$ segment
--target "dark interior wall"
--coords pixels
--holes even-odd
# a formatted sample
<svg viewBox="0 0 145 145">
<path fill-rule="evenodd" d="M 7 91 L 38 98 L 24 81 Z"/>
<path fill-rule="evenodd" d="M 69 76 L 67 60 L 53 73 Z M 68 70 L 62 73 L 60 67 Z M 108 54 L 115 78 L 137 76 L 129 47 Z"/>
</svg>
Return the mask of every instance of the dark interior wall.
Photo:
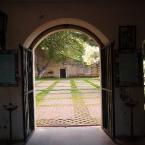
<svg viewBox="0 0 145 145">
<path fill-rule="evenodd" d="M 7 0 L 0 2 L 0 9 L 8 15 L 7 43 L 7 49 L 17 49 L 19 44 L 23 44 L 29 35 L 38 27 L 45 23 L 54 19 L 61 18 L 78 18 L 84 20 L 93 25 L 101 31 L 110 41 L 115 39 L 115 47 L 118 48 L 118 27 L 121 25 L 137 25 L 137 48 L 141 47 L 141 43 L 145 38 L 145 26 L 144 11 L 145 5 L 143 0 L 137 1 L 125 0 L 127 1 L 115 0 L 107 1 L 103 0 L 98 1 L 92 0 L 84 1 L 70 0 L 66 0 L 36 1 L 32 0 L 28 1 L 15 0 L 11 2 L 7 2 Z M 8 127 L 9 123 L 8 122 L 8 116 L 6 112 L 3 108 L 3 105 L 8 103 L 10 100 L 9 96 L 14 96 L 13 101 L 18 105 L 18 109 L 13 115 L 14 119 L 13 128 L 14 138 L 19 139 L 23 139 L 23 130 L 22 132 L 23 125 L 21 92 L 20 87 L 20 82 L 19 86 L 14 88 L 6 88 L 0 87 L 0 115 L 1 113 L 0 120 L 0 138 L 7 138 L 9 130 Z M 126 118 L 129 118 L 129 114 L 127 112 L 125 115 L 125 120 L 122 112 L 119 119 L 125 122 L 123 122 L 126 127 L 118 125 L 118 132 L 122 133 L 128 133 L 129 128 L 128 127 L 128 121 Z M 142 88 L 137 88 L 138 92 L 141 92 Z M 117 93 L 115 94 L 119 96 L 119 90 L 116 89 Z M 119 103 L 122 108 L 126 111 L 121 103 Z M 138 94 L 142 97 L 142 93 Z M 142 132 L 140 131 L 141 125 L 138 132 Z M 120 114 L 119 110 L 117 113 Z M 121 100 L 118 99 L 117 102 Z M 6 126 L 6 129 L 3 127 Z"/>
<path fill-rule="evenodd" d="M 137 25 L 138 44 L 139 43 L 140 44 L 144 36 L 144 31 L 143 8 L 144 8 L 142 3 L 126 1 L 124 4 L 122 1 L 117 1 L 113 0 L 109 2 L 100 1 L 98 2 L 91 1 L 87 2 L 71 1 L 70 0 L 67 2 L 60 1 L 48 2 L 12 2 L 8 4 L 10 5 L 1 5 L 1 9 L 9 15 L 8 21 L 7 46 L 11 48 L 12 47 L 16 48 L 18 43 L 23 43 L 26 39 L 28 35 L 32 32 L 39 26 L 50 20 L 58 18 L 79 18 L 88 22 L 95 26 L 101 31 L 111 40 L 118 40 L 118 26 L 121 25 Z"/>
</svg>

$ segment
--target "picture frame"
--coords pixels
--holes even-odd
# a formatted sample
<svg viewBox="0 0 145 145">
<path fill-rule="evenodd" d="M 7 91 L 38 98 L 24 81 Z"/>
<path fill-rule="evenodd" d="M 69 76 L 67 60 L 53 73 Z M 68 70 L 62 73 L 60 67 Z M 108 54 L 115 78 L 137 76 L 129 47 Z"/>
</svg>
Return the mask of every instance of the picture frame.
<svg viewBox="0 0 145 145">
<path fill-rule="evenodd" d="M 13 87 L 18 85 L 18 52 L 14 50 L 4 50 L 6 51 L 0 50 L 0 69 L 1 67 L 0 72 L 0 87 Z"/>
<path fill-rule="evenodd" d="M 128 51 L 135 50 L 136 48 L 136 26 L 134 25 L 128 25 L 126 26 L 119 26 L 119 50 L 124 51 Z"/>
<path fill-rule="evenodd" d="M 121 52 L 120 54 L 119 52 L 118 68 L 118 77 L 117 81 L 119 86 L 124 87 L 125 87 L 142 86 L 143 84 L 143 79 L 142 75 L 143 77 L 142 71 L 143 73 L 142 62 L 142 56 L 141 52 L 133 52 L 127 53 Z"/>
</svg>

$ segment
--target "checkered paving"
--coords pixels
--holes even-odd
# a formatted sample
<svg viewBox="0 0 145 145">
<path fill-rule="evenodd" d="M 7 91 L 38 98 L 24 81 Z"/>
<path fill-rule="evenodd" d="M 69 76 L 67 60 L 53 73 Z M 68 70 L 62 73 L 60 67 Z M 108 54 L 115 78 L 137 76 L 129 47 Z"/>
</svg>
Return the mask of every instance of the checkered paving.
<svg viewBox="0 0 145 145">
<path fill-rule="evenodd" d="M 44 98 L 37 108 L 36 112 L 37 116 L 37 120 L 36 123 L 38 127 L 57 127 L 82 126 L 93 126 L 100 125 L 101 121 L 100 116 L 101 118 L 100 94 L 97 90 L 90 85 L 82 81 L 76 82 L 76 83 L 78 87 L 81 92 L 81 95 L 72 96 L 70 92 L 71 87 L 70 86 L 70 82 L 66 80 L 67 81 L 63 80 L 58 83 L 48 95 L 44 97 Z"/>
<path fill-rule="evenodd" d="M 84 119 L 80 118 L 75 118 L 77 119 L 45 119 L 37 120 L 37 126 L 40 127 L 61 127 L 76 126 L 93 126 L 100 125 L 100 121 L 95 118 L 90 118 L 92 119 L 88 118 Z"/>
</svg>

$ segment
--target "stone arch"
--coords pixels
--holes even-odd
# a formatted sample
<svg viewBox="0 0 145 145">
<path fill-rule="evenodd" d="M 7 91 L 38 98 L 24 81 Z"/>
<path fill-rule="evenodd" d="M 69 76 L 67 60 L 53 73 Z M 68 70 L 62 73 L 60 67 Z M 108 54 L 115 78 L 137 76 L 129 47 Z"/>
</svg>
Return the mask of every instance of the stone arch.
<svg viewBox="0 0 145 145">
<path fill-rule="evenodd" d="M 58 19 L 51 21 L 48 22 L 34 30 L 29 36 L 24 43 L 23 46 L 25 48 L 33 49 L 34 50 L 41 39 L 51 34 L 61 30 L 68 29 L 80 30 L 80 31 L 85 33 L 91 36 L 94 38 L 101 48 L 108 45 L 110 49 L 101 49 L 104 50 L 102 51 L 107 50 L 108 57 L 109 59 L 110 55 L 108 55 L 113 53 L 108 53 L 109 52 L 112 50 L 109 44 L 110 44 L 110 42 L 108 38 L 99 30 L 92 25 L 85 21 L 79 19 L 65 18 L 61 18 L 63 19 Z M 101 57 L 101 64 L 105 64 L 103 66 L 109 70 L 109 69 L 112 71 L 112 60 L 111 58 L 109 62 L 111 63 L 106 63 L 107 61 L 104 61 L 104 63 L 102 63 L 103 57 Z M 105 78 L 109 77 L 107 75 L 107 71 L 104 71 L 104 73 L 101 69 L 101 81 L 107 79 Z M 111 124 L 113 125 L 114 118 L 111 118 L 112 115 L 113 117 L 113 111 L 111 111 L 112 114 L 110 116 Z M 108 129 L 109 134 L 112 135 L 114 132 L 113 133 Z M 107 109 L 102 111 L 106 111 L 109 114 L 108 108 L 104 108 Z M 32 62 L 32 65 L 33 69 L 34 70 L 34 62 Z M 102 124 L 104 129 L 107 129 L 105 125 Z M 111 78 L 108 79 L 111 79 L 112 80 L 112 75 L 111 75 L 113 73 L 109 73 L 111 76 Z M 108 96 L 109 93 L 105 93 L 105 96 Z M 112 106 L 113 102 L 108 102 L 106 103 L 110 103 Z M 107 119 L 103 117 L 103 112 L 102 115 L 102 119 Z M 36 125 L 35 118 L 33 123 Z M 35 106 L 33 105 L 31 106 L 34 106 L 33 111 L 35 110 Z M 103 101 L 105 102 L 107 100 L 102 100 L 103 103 Z M 32 53 L 35 51 L 29 51 Z M 33 80 L 33 85 L 34 83 L 34 79 Z M 112 129 L 113 131 L 113 127 L 112 126 Z M 106 60 L 106 59 L 107 58 L 103 59 Z M 34 101 L 33 104 L 35 104 Z M 113 110 L 113 107 L 111 109 Z M 33 114 L 35 114 L 34 111 Z M 110 64 L 111 66 L 109 66 Z M 33 73 L 35 72 L 33 71 Z M 34 77 L 34 75 L 32 76 Z M 32 97 L 34 97 L 33 95 Z M 110 101 L 112 101 L 111 99 Z M 34 55 L 33 56 L 34 58 Z M 106 76 L 106 77 L 103 76 Z M 103 109 L 103 106 L 102 107 Z"/>
<path fill-rule="evenodd" d="M 42 39 L 53 32 L 54 32 L 66 29 L 72 29 L 79 30 L 83 32 L 87 32 L 85 33 L 88 34 L 98 42 L 101 47 L 102 45 L 102 47 L 108 44 L 109 43 L 109 39 L 99 30 L 95 27 L 89 23 L 83 20 L 71 18 L 60 18 L 55 20 L 49 21 L 37 28 L 30 34 L 26 40 L 23 45 L 23 47 L 28 48 L 35 48 L 38 42 L 42 41 L 40 40 Z"/>
</svg>

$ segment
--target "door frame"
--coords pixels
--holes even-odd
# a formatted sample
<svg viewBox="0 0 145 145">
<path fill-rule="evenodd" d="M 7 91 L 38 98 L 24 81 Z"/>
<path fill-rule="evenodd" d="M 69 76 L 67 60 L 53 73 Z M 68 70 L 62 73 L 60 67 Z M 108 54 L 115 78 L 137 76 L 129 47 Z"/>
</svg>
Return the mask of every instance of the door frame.
<svg viewBox="0 0 145 145">
<path fill-rule="evenodd" d="M 110 52 L 109 52 L 111 57 L 109 57 L 110 59 L 110 61 L 112 65 L 110 67 L 111 71 L 109 73 L 111 74 L 108 74 L 112 77 L 111 84 L 112 89 L 110 91 L 110 88 L 105 86 L 104 88 L 104 81 L 107 79 L 108 75 L 107 73 L 106 76 L 103 78 L 102 76 L 104 76 L 104 73 L 102 72 L 104 65 L 103 67 L 103 63 L 104 59 L 102 57 L 104 56 L 100 55 L 101 59 L 101 84 L 102 90 L 101 89 L 102 93 L 102 104 L 101 108 L 102 108 L 102 125 L 101 124 L 102 129 L 113 139 L 116 137 L 115 128 L 115 108 L 114 87 L 115 87 L 114 84 L 114 60 L 113 62 L 114 58 L 114 50 L 113 50 L 115 42 L 114 41 L 109 44 L 103 47 L 102 50 L 108 51 L 107 50 L 108 48 Z M 106 103 L 103 97 L 105 97 L 106 97 L 106 96 L 107 95 L 103 93 L 105 92 L 106 94 L 106 92 L 110 92 L 112 95 L 111 100 L 112 98 L 112 107 L 111 105 L 112 112 L 111 117 L 108 119 L 110 122 L 110 118 L 113 120 L 111 120 L 112 124 L 111 123 L 112 127 L 111 132 L 110 130 L 105 128 L 105 126 L 103 126 L 104 125 L 103 123 L 105 122 L 103 122 L 105 119 L 103 119 L 104 118 L 105 118 L 105 115 L 103 115 L 104 111 L 103 113 L 103 109 L 107 106 L 104 105 L 103 104 L 104 103 Z M 108 62 L 107 62 L 108 64 L 110 63 Z M 105 71 L 108 72 L 108 70 Z M 103 94 L 105 95 L 105 96 L 103 96 Z M 101 49 L 100 52 L 101 54 Z M 105 106 L 104 108 L 103 105 L 104 106 Z"/>
<path fill-rule="evenodd" d="M 59 74 L 60 78 L 67 78 L 67 73 L 66 68 L 60 68 L 59 70 Z M 61 77 L 61 70 L 65 70 L 65 77 Z"/>
<path fill-rule="evenodd" d="M 34 88 L 33 84 L 30 84 L 31 86 L 31 90 L 27 89 L 29 90 L 26 92 L 25 91 L 25 82 L 24 80 L 25 76 L 24 71 L 25 73 L 24 67 L 23 67 L 25 62 L 24 61 L 25 59 L 24 52 L 28 54 L 29 53 L 31 54 L 31 58 L 32 62 L 31 61 L 31 66 L 32 72 L 31 70 L 30 74 L 32 78 L 31 77 L 31 82 L 34 83 L 33 72 L 33 61 L 34 63 L 33 58 L 33 51 L 30 49 L 24 48 L 23 46 L 19 45 L 19 47 L 21 58 L 21 69 L 22 85 L 21 83 L 22 91 L 22 97 L 23 113 L 23 129 L 24 141 L 27 142 L 31 136 L 33 132 L 35 129 L 35 117 L 34 113 L 35 114 L 34 95 Z M 31 129 L 29 133 L 30 134 L 27 134 L 27 130 L 26 129 L 27 125 L 26 125 L 27 123 L 26 118 L 25 114 L 26 116 L 26 110 L 25 106 L 26 100 L 26 95 L 28 95 L 27 98 L 28 100 L 27 100 L 29 104 L 29 93 L 32 96 L 30 96 L 31 98 L 33 103 L 31 104 L 32 106 L 32 110 L 31 110 L 32 112 L 31 117 L 33 121 L 33 123 L 31 125 L 32 128 Z M 28 87 L 29 89 L 29 81 L 28 83 Z M 29 110 L 30 112 L 30 107 Z M 30 115 L 29 118 L 30 120 Z M 27 75 L 29 75 L 28 73 Z M 29 79 L 28 77 L 27 79 Z"/>
<path fill-rule="evenodd" d="M 77 25 L 67 24 L 62 24 L 60 25 L 54 26 L 42 32 L 34 39 L 30 45 L 30 48 L 33 49 L 34 48 L 35 50 L 37 43 L 38 45 L 38 41 L 42 39 L 42 38 L 50 33 L 51 34 L 53 32 L 61 30 L 73 29 L 76 30 L 81 31 L 91 36 L 99 45 L 100 49 L 106 48 L 105 47 L 105 46 L 99 37 L 95 36 L 97 35 L 91 31 L 90 30 L 83 27 Z M 113 115 L 114 113 L 113 120 L 113 133 L 114 131 L 113 135 L 110 135 L 102 126 L 102 128 L 110 137 L 114 139 L 115 137 L 115 114 L 114 101 L 113 99 L 112 105 L 113 103 Z M 114 95 L 114 89 L 113 87 L 113 93 L 112 91 L 113 95 Z M 102 78 L 102 73 L 101 75 L 101 80 Z M 103 115 L 102 117 L 102 122 L 103 120 Z M 33 52 L 34 54 L 34 52 L 32 49 Z M 114 96 L 113 97 L 114 100 Z M 33 68 L 34 70 L 34 67 Z M 112 72 L 113 74 L 113 71 Z M 114 88 L 114 85 L 113 86 Z M 103 108 L 103 105 L 102 106 Z"/>
</svg>

